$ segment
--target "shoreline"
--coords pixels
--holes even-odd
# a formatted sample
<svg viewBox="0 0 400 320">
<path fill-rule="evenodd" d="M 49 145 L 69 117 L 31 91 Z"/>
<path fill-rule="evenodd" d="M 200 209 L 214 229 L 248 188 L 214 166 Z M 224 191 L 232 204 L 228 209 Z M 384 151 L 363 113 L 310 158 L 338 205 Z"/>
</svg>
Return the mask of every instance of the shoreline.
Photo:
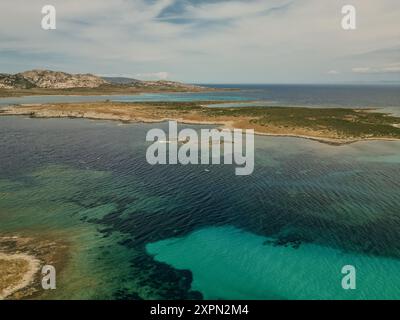
<svg viewBox="0 0 400 320">
<path fill-rule="evenodd" d="M 78 92 L 57 92 L 57 90 L 66 90 L 64 89 L 37 89 L 37 92 L 28 92 L 32 89 L 20 89 L 19 88 L 20 92 L 10 92 L 6 90 L 13 90 L 11 89 L 0 89 L 0 99 L 14 98 L 37 97 L 43 96 L 48 97 L 53 97 L 96 96 L 101 97 L 110 96 L 127 95 L 131 95 L 135 96 L 143 94 L 173 94 L 180 93 L 185 94 L 208 92 L 222 92 L 237 91 L 241 89 L 229 88 L 224 88 L 202 87 L 202 89 L 194 90 L 165 90 L 149 89 L 147 90 L 131 88 L 131 90 L 123 90 L 126 88 L 118 88 L 109 92 L 103 93 L 108 90 L 98 91 L 102 89 L 97 88 L 93 88 L 93 93 L 89 90 L 83 90 L 86 88 L 78 88 L 74 89 Z M 82 90 L 81 92 L 78 90 Z"/>
<path fill-rule="evenodd" d="M 163 109 L 161 105 L 166 102 L 159 102 L 160 106 L 152 108 L 145 104 L 139 102 L 130 104 L 106 103 L 88 103 L 24 104 L 5 107 L 0 110 L 0 116 L 28 116 L 31 118 L 40 118 L 44 119 L 53 118 L 85 119 L 92 120 L 117 121 L 123 123 L 160 123 L 170 121 L 176 121 L 181 124 L 206 125 L 214 125 L 219 127 L 219 129 L 253 129 L 255 134 L 259 136 L 282 137 L 288 137 L 311 140 L 331 145 L 338 146 L 365 141 L 400 141 L 400 138 L 394 137 L 381 137 L 377 136 L 365 137 L 335 137 L 323 136 L 324 131 L 315 131 L 316 135 L 312 134 L 312 130 L 308 130 L 300 127 L 294 127 L 284 128 L 275 126 L 269 131 L 267 126 L 253 125 L 251 123 L 252 118 L 245 115 L 234 118 L 220 115 L 219 119 L 201 119 L 208 116 L 197 112 L 212 109 L 214 112 L 217 108 L 212 108 L 204 107 L 203 103 L 199 102 L 199 109 L 193 109 L 198 113 L 188 114 L 193 110 L 166 108 Z M 399 128 L 400 124 L 392 124 L 393 128 Z M 382 113 L 375 113 L 378 115 L 389 116 Z M 359 110 L 347 109 L 358 112 Z M 224 111 L 224 107 L 218 110 Z M 288 132 L 277 132 L 275 131 L 286 131 Z M 371 109 L 366 112 L 371 113 Z M 297 130 L 302 132 L 292 132 Z"/>
<path fill-rule="evenodd" d="M 41 278 L 41 267 L 45 265 L 51 265 L 55 267 L 57 271 L 57 278 L 62 277 L 64 268 L 69 263 L 71 246 L 66 236 L 62 233 L 54 234 L 52 231 L 43 233 L 40 231 L 24 230 L 26 231 L 17 231 L 0 235 L 0 300 L 39 300 L 52 294 L 52 293 L 42 289 Z"/>
<path fill-rule="evenodd" d="M 31 116 L 27 114 L 0 114 L 0 116 L 19 116 L 17 117 L 28 116 L 32 119 L 82 119 L 96 121 L 107 121 L 118 122 L 124 124 L 149 124 L 162 123 L 170 121 L 175 121 L 180 124 L 195 125 L 206 125 L 221 126 L 217 129 L 242 129 L 234 127 L 227 123 L 203 121 L 191 121 L 179 119 L 178 118 L 172 119 L 167 118 L 158 120 L 154 119 L 147 119 L 129 120 L 98 117 L 59 116 Z M 309 140 L 333 146 L 342 146 L 360 142 L 384 141 L 389 142 L 400 142 L 400 138 L 380 138 L 376 137 L 374 138 L 342 139 L 327 138 L 303 135 L 276 133 L 271 133 L 254 131 L 255 136 L 276 137 L 281 137 L 302 139 Z"/>
<path fill-rule="evenodd" d="M 0 293 L 0 300 L 3 300 L 12 295 L 20 290 L 24 289 L 33 284 L 35 279 L 35 275 L 39 272 L 40 266 L 40 261 L 34 256 L 23 253 L 12 254 L 8 254 L 0 252 L 0 262 L 7 263 L 12 266 L 12 261 L 23 261 L 28 264 L 27 271 L 21 273 L 23 274 L 15 274 L 14 272 L 13 276 L 18 276 L 21 278 L 18 282 L 5 287 Z M 3 269 L 0 274 L 3 272 L 5 271 Z M 16 270 L 10 270 L 15 271 Z"/>
</svg>

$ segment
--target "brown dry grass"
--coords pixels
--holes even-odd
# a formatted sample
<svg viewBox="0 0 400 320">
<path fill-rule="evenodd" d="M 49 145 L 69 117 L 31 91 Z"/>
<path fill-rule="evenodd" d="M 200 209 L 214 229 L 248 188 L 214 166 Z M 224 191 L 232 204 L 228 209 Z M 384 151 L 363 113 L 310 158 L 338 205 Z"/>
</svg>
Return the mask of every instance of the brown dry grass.
<svg viewBox="0 0 400 320">
<path fill-rule="evenodd" d="M 16 286 L 17 284 L 21 282 L 24 276 L 29 270 L 29 264 L 26 260 L 19 258 L 18 258 L 8 260 L 4 259 L 0 259 L 0 293 L 4 291 L 5 289 Z"/>
<path fill-rule="evenodd" d="M 268 135 L 296 136 L 314 139 L 330 143 L 346 143 L 366 139 L 400 139 L 400 129 L 394 125 L 400 123 L 400 119 L 380 113 L 374 113 L 369 110 L 304 108 L 276 107 L 212 108 L 204 106 L 215 102 L 146 102 L 130 103 L 100 102 L 98 103 L 67 103 L 36 105 L 27 105 L 16 107 L 10 107 L 2 112 L 7 115 L 28 115 L 32 117 L 57 118 L 66 117 L 124 121 L 129 122 L 160 122 L 168 120 L 175 120 L 182 123 L 214 124 L 229 128 L 248 129 L 254 129 L 256 133 Z"/>
</svg>

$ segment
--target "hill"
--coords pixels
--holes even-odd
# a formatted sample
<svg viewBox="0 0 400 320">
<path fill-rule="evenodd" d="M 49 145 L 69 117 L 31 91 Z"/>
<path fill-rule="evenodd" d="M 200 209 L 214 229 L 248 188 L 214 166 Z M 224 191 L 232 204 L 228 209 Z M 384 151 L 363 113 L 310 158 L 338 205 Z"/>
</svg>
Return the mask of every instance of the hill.
<svg viewBox="0 0 400 320">
<path fill-rule="evenodd" d="M 171 81 L 144 81 L 122 77 L 101 77 L 91 74 L 72 74 L 64 72 L 47 70 L 32 70 L 14 74 L 0 74 L 0 89 L 6 89 L 10 94 L 12 90 L 43 89 L 52 89 L 52 91 L 60 89 L 68 90 L 73 89 L 94 89 L 98 88 L 103 89 L 106 93 L 114 90 L 119 92 L 124 90 L 151 91 L 151 90 L 158 91 L 196 91 L 209 90 L 209 88 L 205 88 L 198 86 Z"/>
</svg>

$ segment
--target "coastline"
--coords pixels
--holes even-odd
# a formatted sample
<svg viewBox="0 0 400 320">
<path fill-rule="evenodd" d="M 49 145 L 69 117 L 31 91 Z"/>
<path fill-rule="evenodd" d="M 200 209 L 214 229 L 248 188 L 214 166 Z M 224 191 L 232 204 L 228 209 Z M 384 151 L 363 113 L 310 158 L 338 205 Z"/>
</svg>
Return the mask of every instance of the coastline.
<svg viewBox="0 0 400 320">
<path fill-rule="evenodd" d="M 1 283 L 0 300 L 3 300 L 12 295 L 18 291 L 25 288 L 29 286 L 34 282 L 36 273 L 39 272 L 40 262 L 36 257 L 26 254 L 21 253 L 15 254 L 6 254 L 0 252 L 0 263 L 3 267 L 0 271 L 0 279 L 5 278 L 5 280 L 11 282 L 11 284 Z M 18 277 L 17 281 L 14 280 Z"/>
<path fill-rule="evenodd" d="M 186 89 L 182 88 L 178 89 L 164 88 L 143 88 L 127 87 L 109 86 L 111 87 L 97 88 L 83 88 L 61 89 L 46 89 L 42 88 L 28 89 L 0 89 L 0 98 L 17 98 L 41 96 L 100 96 L 98 97 L 106 96 L 129 95 L 152 94 L 163 94 L 186 93 L 213 92 L 236 91 L 241 89 L 202 87 L 197 88 L 199 89 L 188 88 Z"/>
<path fill-rule="evenodd" d="M 205 101 L 201 102 L 181 103 L 174 102 L 130 103 L 95 102 L 83 103 L 28 104 L 6 106 L 0 110 L 0 116 L 28 116 L 32 118 L 62 118 L 119 121 L 125 123 L 159 123 L 169 121 L 176 121 L 182 124 L 209 125 L 215 125 L 222 129 L 253 129 L 256 135 L 278 137 L 289 137 L 307 139 L 327 144 L 339 146 L 361 141 L 400 141 L 400 119 L 383 113 L 374 113 L 369 109 L 365 111 L 358 109 L 340 109 L 340 111 L 352 112 L 352 115 L 344 115 L 348 117 L 371 115 L 371 117 L 380 117 L 376 124 L 377 127 L 381 126 L 382 119 L 393 119 L 394 123 L 390 124 L 394 132 L 398 133 L 398 137 L 380 136 L 369 133 L 369 136 L 340 136 L 333 130 L 296 126 L 282 125 L 268 122 L 261 125 L 253 112 L 259 112 L 263 117 L 263 110 L 279 110 L 281 118 L 288 118 L 293 117 L 293 113 L 305 111 L 312 112 L 331 112 L 336 110 L 327 108 L 323 109 L 279 107 L 279 109 L 271 107 L 257 108 L 225 108 L 207 107 L 207 105 L 221 102 Z M 230 114 L 237 111 L 241 114 Z M 350 119 L 353 125 L 355 119 Z"/>
<path fill-rule="evenodd" d="M 58 277 L 62 272 L 69 260 L 70 245 L 63 234 L 55 234 L 51 231 L 43 235 L 42 231 L 39 238 L 37 233 L 31 235 L 31 231 L 0 235 L 0 300 L 40 299 L 43 295 L 48 294 L 41 288 L 40 271 L 42 266 L 47 265 L 52 265 L 56 268 Z"/>
</svg>

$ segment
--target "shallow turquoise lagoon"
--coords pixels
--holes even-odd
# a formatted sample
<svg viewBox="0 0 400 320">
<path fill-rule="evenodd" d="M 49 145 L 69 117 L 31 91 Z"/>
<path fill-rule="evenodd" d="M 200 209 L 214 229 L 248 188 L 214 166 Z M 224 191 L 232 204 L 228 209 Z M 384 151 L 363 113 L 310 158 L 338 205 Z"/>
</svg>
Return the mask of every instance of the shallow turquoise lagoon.
<svg viewBox="0 0 400 320">
<path fill-rule="evenodd" d="M 200 291 L 206 299 L 396 299 L 400 298 L 400 260 L 351 253 L 314 244 L 305 244 L 298 246 L 281 246 L 274 244 L 274 239 L 258 236 L 233 227 L 212 227 L 199 230 L 183 238 L 168 239 L 147 245 L 147 251 L 154 256 L 157 261 L 168 263 L 176 269 L 189 270 L 193 273 L 192 289 Z M 343 290 L 342 285 L 342 280 L 344 276 L 341 272 L 342 268 L 350 264 L 356 268 L 356 290 Z"/>
</svg>

